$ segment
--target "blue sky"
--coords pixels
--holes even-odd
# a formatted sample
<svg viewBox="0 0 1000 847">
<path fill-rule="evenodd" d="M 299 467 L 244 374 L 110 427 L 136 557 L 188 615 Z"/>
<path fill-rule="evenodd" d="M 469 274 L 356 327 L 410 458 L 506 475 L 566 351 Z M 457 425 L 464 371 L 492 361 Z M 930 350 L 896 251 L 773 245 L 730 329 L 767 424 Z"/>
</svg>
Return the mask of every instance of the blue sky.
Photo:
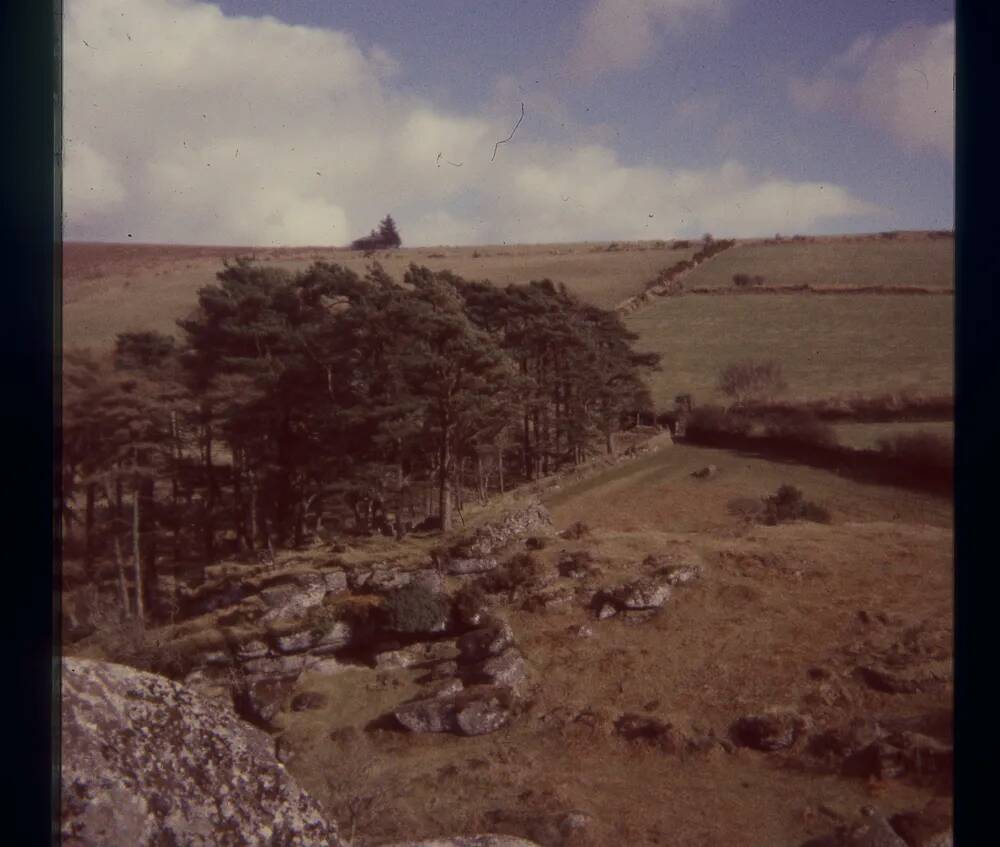
<svg viewBox="0 0 1000 847">
<path fill-rule="evenodd" d="M 721 235 L 952 227 L 953 198 L 952 93 L 954 4 L 924 0 L 790 4 L 764 0 L 579 0 L 558 3 L 371 0 L 221 0 L 215 4 L 183 0 L 66 0 L 66 236 L 115 240 L 126 221 L 147 241 L 326 243 L 364 234 L 384 209 L 393 211 L 410 243 L 461 243 L 676 236 L 712 231 Z M 508 134 L 523 101 L 527 113 L 513 141 L 488 162 L 494 141 Z M 246 159 L 220 155 L 241 142 Z"/>
</svg>

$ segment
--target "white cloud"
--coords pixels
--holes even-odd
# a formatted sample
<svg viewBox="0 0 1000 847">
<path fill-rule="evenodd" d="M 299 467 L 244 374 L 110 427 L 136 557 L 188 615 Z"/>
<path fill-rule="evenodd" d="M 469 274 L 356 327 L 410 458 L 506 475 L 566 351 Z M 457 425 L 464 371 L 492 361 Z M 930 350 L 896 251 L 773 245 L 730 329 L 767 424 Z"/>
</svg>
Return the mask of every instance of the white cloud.
<svg viewBox="0 0 1000 847">
<path fill-rule="evenodd" d="M 585 77 L 594 77 L 609 71 L 637 67 L 655 51 L 664 31 L 676 29 L 688 18 L 697 14 L 719 16 L 727 10 L 728 0 L 593 0 L 582 16 L 576 45 L 571 60 L 571 66 L 574 72 Z"/>
<path fill-rule="evenodd" d="M 954 108 L 955 32 L 954 21 L 934 26 L 909 24 L 879 39 L 867 33 L 854 41 L 845 52 L 834 58 L 816 78 L 791 80 L 789 92 L 794 102 L 804 109 L 815 111 L 826 109 L 855 113 L 887 131 L 906 149 L 930 149 L 950 158 L 954 152 Z"/>
<path fill-rule="evenodd" d="M 406 71 L 380 48 L 366 49 L 346 33 L 284 24 L 271 18 L 225 17 L 216 6 L 193 0 L 69 0 L 64 33 L 66 158 L 64 180 L 67 238 L 146 241 L 229 244 L 341 244 L 366 233 L 386 212 L 394 214 L 407 244 L 526 242 L 689 235 L 709 231 L 719 235 L 803 231 L 829 220 L 874 211 L 842 189 L 752 175 L 735 162 L 699 171 L 624 164 L 609 144 L 611 131 L 581 132 L 563 142 L 542 141 L 530 110 L 512 142 L 501 145 L 492 163 L 493 143 L 509 134 L 517 109 L 505 100 L 522 97 L 508 82 L 498 83 L 498 101 L 478 113 L 454 114 L 397 90 L 395 80 Z"/>
</svg>

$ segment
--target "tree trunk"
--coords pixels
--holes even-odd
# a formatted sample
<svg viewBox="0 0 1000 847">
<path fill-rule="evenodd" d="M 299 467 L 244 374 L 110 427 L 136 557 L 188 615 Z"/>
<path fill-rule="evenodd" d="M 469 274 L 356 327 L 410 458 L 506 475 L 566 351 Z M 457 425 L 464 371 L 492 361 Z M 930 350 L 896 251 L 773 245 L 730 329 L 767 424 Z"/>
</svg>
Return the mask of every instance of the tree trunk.
<svg viewBox="0 0 1000 847">
<path fill-rule="evenodd" d="M 117 574 L 117 581 L 119 598 L 125 619 L 131 617 L 131 606 L 128 595 L 125 567 L 122 553 L 120 536 L 115 532 L 113 545 Z"/>
<path fill-rule="evenodd" d="M 136 477 L 133 488 L 133 504 L 132 527 L 134 583 L 136 616 L 141 626 L 145 623 L 144 593 L 141 560 L 140 527 L 140 499 L 138 479 Z"/>
<path fill-rule="evenodd" d="M 171 507 L 173 516 L 172 529 L 172 558 L 175 563 L 180 561 L 182 553 L 181 548 L 181 529 L 182 519 L 179 492 L 179 477 L 181 458 L 180 452 L 179 433 L 176 410 L 171 410 L 170 418 L 172 453 L 171 484 Z"/>
<path fill-rule="evenodd" d="M 440 445 L 439 476 L 439 505 L 440 525 L 442 531 L 450 531 L 452 527 L 452 513 L 450 467 L 452 463 L 451 458 L 451 439 L 450 426 L 446 423 L 443 428 Z"/>
<path fill-rule="evenodd" d="M 213 434 L 210 420 L 206 417 L 204 428 L 204 460 L 206 475 L 206 495 L 203 531 L 203 544 L 204 558 L 203 567 L 214 560 L 215 550 L 214 518 L 216 491 L 213 457 Z"/>
<path fill-rule="evenodd" d="M 504 493 L 504 453 L 502 445 L 498 443 L 497 448 L 498 487 L 501 495 Z"/>
<path fill-rule="evenodd" d="M 96 487 L 96 483 L 90 481 L 86 486 L 85 517 L 85 538 L 84 559 L 87 572 L 90 573 L 93 565 L 94 549 L 95 499 Z"/>
<path fill-rule="evenodd" d="M 249 508 L 250 516 L 250 523 L 249 546 L 250 550 L 255 551 L 257 546 L 258 532 L 258 488 L 257 479 L 255 471 L 251 468 L 248 473 L 250 488 L 250 504 Z"/>
</svg>

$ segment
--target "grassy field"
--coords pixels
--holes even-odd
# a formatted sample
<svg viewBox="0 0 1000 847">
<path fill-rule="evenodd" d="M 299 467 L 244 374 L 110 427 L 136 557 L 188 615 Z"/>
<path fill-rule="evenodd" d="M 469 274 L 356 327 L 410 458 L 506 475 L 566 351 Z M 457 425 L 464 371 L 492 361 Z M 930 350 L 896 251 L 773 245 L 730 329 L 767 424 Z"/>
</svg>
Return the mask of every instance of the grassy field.
<svg viewBox="0 0 1000 847">
<path fill-rule="evenodd" d="M 895 240 L 850 238 L 822 239 L 811 242 L 785 242 L 778 244 L 745 243 L 736 245 L 695 269 L 685 281 L 685 288 L 733 288 L 732 277 L 739 273 L 764 277 L 764 285 L 865 286 L 914 286 L 936 289 L 954 289 L 954 240 L 946 238 L 933 239 L 925 237 L 904 235 Z"/>
<path fill-rule="evenodd" d="M 950 421 L 928 421 L 926 422 L 864 423 L 838 423 L 833 426 L 838 442 L 843 445 L 860 449 L 872 449 L 877 447 L 879 439 L 899 434 L 928 433 L 954 441 L 954 423 Z"/>
<path fill-rule="evenodd" d="M 789 387 L 786 396 L 803 399 L 845 394 L 878 394 L 909 389 L 920 393 L 950 393 L 953 389 L 953 300 L 942 297 L 874 295 L 847 295 L 832 297 L 788 294 L 763 297 L 719 297 L 696 295 L 662 299 L 625 317 L 627 326 L 640 335 L 640 349 L 662 353 L 662 370 L 649 380 L 659 408 L 669 408 L 678 393 L 693 393 L 696 402 L 719 402 L 723 399 L 715 387 L 717 373 L 729 363 L 745 359 L 773 359 L 781 363 Z"/>
<path fill-rule="evenodd" d="M 317 260 L 342 264 L 362 274 L 375 257 L 394 276 L 400 279 L 411 262 L 438 270 L 447 269 L 470 279 L 488 279 L 498 285 L 550 278 L 561 283 L 586 300 L 608 309 L 640 290 L 661 269 L 692 256 L 697 247 L 680 250 L 654 247 L 652 243 L 622 245 L 622 249 L 609 250 L 607 243 L 512 246 L 408 248 L 380 253 L 371 259 L 356 251 L 321 248 L 290 248 L 253 250 L 249 248 L 207 248 L 178 246 L 69 244 L 64 247 L 64 345 L 68 348 L 81 347 L 108 348 L 119 332 L 149 329 L 176 334 L 175 321 L 195 305 L 198 288 L 212 283 L 225 258 L 252 253 L 263 264 L 300 270 Z"/>
</svg>

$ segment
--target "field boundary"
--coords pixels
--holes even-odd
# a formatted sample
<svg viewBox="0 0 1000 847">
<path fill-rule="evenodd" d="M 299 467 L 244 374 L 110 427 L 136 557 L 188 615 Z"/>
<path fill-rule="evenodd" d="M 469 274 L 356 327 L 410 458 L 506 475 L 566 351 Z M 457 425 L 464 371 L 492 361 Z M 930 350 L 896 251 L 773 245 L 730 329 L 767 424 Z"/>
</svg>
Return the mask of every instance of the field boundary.
<svg viewBox="0 0 1000 847">
<path fill-rule="evenodd" d="M 738 288 L 716 287 L 700 287 L 690 289 L 679 294 L 693 294 L 719 296 L 741 296 L 795 294 L 836 295 L 954 295 L 954 289 L 923 287 L 919 286 L 837 286 L 833 285 L 819 286 L 807 284 Z"/>
<path fill-rule="evenodd" d="M 828 445 L 797 442 L 784 438 L 715 432 L 689 432 L 682 443 L 728 450 L 772 461 L 785 461 L 831 471 L 861 482 L 910 488 L 948 497 L 953 495 L 954 467 L 911 462 L 886 455 L 878 450 L 853 448 L 842 445 Z"/>
</svg>

